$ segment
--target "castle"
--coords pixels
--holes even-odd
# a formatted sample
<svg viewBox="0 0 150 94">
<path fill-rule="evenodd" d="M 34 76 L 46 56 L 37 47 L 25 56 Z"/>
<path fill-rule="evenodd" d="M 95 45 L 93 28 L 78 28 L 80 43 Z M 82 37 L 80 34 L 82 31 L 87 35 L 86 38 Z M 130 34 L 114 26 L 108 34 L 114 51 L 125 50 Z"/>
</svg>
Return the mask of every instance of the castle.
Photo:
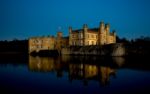
<svg viewBox="0 0 150 94">
<path fill-rule="evenodd" d="M 67 37 L 63 37 L 63 36 L 62 32 L 58 32 L 56 37 L 51 36 L 43 37 L 33 37 L 29 39 L 29 53 L 33 52 L 34 51 L 39 52 L 41 50 L 61 50 L 61 48 L 71 46 L 80 46 L 97 45 L 102 45 L 116 43 L 116 34 L 114 30 L 111 34 L 110 29 L 110 25 L 108 24 L 104 24 L 104 22 L 100 22 L 100 24 L 98 28 L 91 28 L 90 30 L 86 24 L 83 25 L 83 29 L 76 30 L 72 30 L 72 27 L 69 27 L 69 36 Z"/>
<path fill-rule="evenodd" d="M 96 28 L 88 29 L 88 26 L 85 24 L 84 23 L 83 29 L 76 30 L 72 30 L 71 26 L 70 28 L 69 26 L 69 45 L 72 46 L 79 46 L 94 45 L 102 45 L 107 44 L 116 43 L 116 34 L 114 30 L 111 34 L 110 31 L 110 25 L 108 24 L 104 24 L 104 22 L 101 22 L 99 28 Z"/>
</svg>

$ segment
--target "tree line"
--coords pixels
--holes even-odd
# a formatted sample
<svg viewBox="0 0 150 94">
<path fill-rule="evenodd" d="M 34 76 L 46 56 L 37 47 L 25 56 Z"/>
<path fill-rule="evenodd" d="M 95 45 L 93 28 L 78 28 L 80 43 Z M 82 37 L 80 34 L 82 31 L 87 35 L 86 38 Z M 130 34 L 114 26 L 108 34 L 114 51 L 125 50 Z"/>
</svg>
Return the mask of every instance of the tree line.
<svg viewBox="0 0 150 94">
<path fill-rule="evenodd" d="M 28 40 L 21 40 L 15 39 L 11 41 L 4 40 L 6 41 L 0 41 L 0 52 L 12 52 L 10 51 L 19 52 L 28 52 Z M 150 52 L 150 37 L 146 37 L 142 36 L 141 37 L 129 40 L 126 38 L 119 38 L 117 35 L 116 40 L 116 42 L 119 43 L 123 43 L 128 47 L 131 49 L 131 50 L 136 48 L 141 49 L 146 51 L 146 50 Z"/>
<path fill-rule="evenodd" d="M 149 56 L 150 54 L 150 37 L 146 37 L 142 36 L 141 37 L 129 40 L 125 38 L 121 38 L 117 37 L 117 41 L 116 39 L 117 43 L 124 43 L 127 51 L 129 54 L 130 55 L 136 55 L 145 56 L 145 55 Z"/>
<path fill-rule="evenodd" d="M 6 41 L 0 41 L 0 52 L 28 52 L 28 40 L 19 40 L 15 39 L 11 41 L 4 40 Z"/>
</svg>

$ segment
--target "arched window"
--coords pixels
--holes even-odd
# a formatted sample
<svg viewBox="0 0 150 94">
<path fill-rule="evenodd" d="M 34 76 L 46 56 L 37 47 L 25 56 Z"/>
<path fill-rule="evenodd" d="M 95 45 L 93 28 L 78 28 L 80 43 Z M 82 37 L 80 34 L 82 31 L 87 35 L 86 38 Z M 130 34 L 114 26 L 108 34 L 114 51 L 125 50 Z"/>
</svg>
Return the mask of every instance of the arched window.
<svg viewBox="0 0 150 94">
<path fill-rule="evenodd" d="M 92 41 L 92 45 L 94 45 L 94 41 Z"/>
<path fill-rule="evenodd" d="M 87 45 L 90 45 L 90 41 L 87 41 Z"/>
</svg>

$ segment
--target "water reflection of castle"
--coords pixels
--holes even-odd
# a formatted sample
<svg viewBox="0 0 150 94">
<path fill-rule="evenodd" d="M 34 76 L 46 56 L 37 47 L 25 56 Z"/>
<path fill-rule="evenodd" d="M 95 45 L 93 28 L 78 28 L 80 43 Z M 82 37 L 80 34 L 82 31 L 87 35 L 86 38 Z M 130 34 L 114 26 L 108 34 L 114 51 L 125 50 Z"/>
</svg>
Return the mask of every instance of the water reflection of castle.
<svg viewBox="0 0 150 94">
<path fill-rule="evenodd" d="M 109 79 L 111 75 L 115 76 L 116 72 L 116 70 L 109 67 L 100 66 L 85 64 L 69 64 L 69 73 L 70 77 L 69 75 L 69 80 L 71 80 L 71 81 L 75 79 L 83 80 L 85 86 L 86 85 L 88 84 L 88 80 L 95 80 L 100 81 L 102 85 L 105 85 L 109 83 Z"/>
<path fill-rule="evenodd" d="M 34 57 L 30 56 L 29 59 L 29 69 L 30 71 L 47 72 L 56 72 L 57 76 L 58 77 L 62 77 L 64 71 L 67 71 L 69 75 L 69 81 L 72 82 L 74 80 L 82 80 L 85 86 L 86 85 L 88 84 L 88 81 L 93 80 L 98 81 L 101 83 L 99 84 L 105 85 L 109 84 L 110 80 L 110 77 L 115 77 L 116 75 L 116 69 L 112 68 L 108 67 L 110 66 L 105 66 L 90 64 L 84 62 L 84 61 L 76 63 L 72 62 L 74 63 L 70 62 L 73 60 L 69 57 L 61 57 L 57 58 L 45 57 Z M 121 64 L 123 63 L 118 63 Z M 123 62 L 122 60 L 121 62 Z"/>
</svg>

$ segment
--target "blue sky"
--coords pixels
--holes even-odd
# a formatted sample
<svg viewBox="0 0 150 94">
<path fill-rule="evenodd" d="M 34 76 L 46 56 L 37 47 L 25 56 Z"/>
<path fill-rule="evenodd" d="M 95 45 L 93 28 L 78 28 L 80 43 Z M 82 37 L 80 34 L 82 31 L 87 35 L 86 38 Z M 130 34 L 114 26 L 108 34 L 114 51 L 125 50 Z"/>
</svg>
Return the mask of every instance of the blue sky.
<svg viewBox="0 0 150 94">
<path fill-rule="evenodd" d="M 11 40 L 15 38 L 20 39 L 27 39 L 30 37 L 35 36 L 39 36 L 56 35 L 57 31 L 61 30 L 62 31 L 63 31 L 64 36 L 68 36 L 68 27 L 71 26 L 75 29 L 79 29 L 83 27 L 83 24 L 88 24 L 88 28 L 98 27 L 100 22 L 102 20 L 106 23 L 110 23 L 111 27 L 111 30 L 116 30 L 118 36 L 123 37 L 129 38 L 129 39 L 138 37 L 143 36 L 150 36 L 149 28 L 150 26 L 150 0 L 0 0 L 0 40 Z"/>
</svg>

